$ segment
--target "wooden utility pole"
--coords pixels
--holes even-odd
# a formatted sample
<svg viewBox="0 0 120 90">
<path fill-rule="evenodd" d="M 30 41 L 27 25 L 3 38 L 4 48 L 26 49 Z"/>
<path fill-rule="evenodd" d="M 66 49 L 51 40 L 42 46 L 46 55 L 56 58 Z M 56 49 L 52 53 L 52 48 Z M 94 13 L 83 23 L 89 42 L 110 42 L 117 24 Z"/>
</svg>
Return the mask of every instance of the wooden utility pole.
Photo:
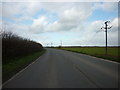
<svg viewBox="0 0 120 90">
<path fill-rule="evenodd" d="M 108 24 L 107 20 L 105 23 L 105 27 L 106 37 L 106 55 L 107 53 L 107 25 L 108 27 L 107 22 Z"/>
<path fill-rule="evenodd" d="M 103 27 L 100 29 L 104 28 L 105 29 L 106 41 L 106 56 L 107 54 L 107 50 L 108 52 L 107 47 L 107 29 L 109 29 L 113 26 L 108 27 L 108 23 L 111 21 L 106 21 L 105 23 L 105 27 Z"/>
<path fill-rule="evenodd" d="M 53 44 L 51 41 L 51 48 Z"/>
<path fill-rule="evenodd" d="M 62 39 L 61 41 L 61 48 L 62 46 Z"/>
</svg>

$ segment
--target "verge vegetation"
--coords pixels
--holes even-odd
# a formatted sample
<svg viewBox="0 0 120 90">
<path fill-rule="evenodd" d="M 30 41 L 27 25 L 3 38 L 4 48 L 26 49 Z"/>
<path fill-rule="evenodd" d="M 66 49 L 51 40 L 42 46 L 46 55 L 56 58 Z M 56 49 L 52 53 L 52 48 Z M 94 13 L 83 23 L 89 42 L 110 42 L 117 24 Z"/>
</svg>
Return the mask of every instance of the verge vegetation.
<svg viewBox="0 0 120 90">
<path fill-rule="evenodd" d="M 58 48 L 61 49 L 66 50 L 79 53 L 85 54 L 97 57 L 106 59 L 118 62 L 120 63 L 120 54 L 119 56 L 118 52 L 120 49 L 120 47 L 108 47 L 108 53 L 106 56 L 105 47 L 61 47 L 63 48 Z"/>
<path fill-rule="evenodd" d="M 21 37 L 17 35 L 12 33 L 13 32 L 4 32 L 6 31 L 2 32 L 0 35 L 2 36 L 2 74 L 3 78 L 2 76 L 3 82 L 4 82 L 10 78 L 19 71 L 24 68 L 33 61 L 35 60 L 41 55 L 45 52 L 45 50 L 41 44 L 31 40 L 24 38 Z"/>
</svg>

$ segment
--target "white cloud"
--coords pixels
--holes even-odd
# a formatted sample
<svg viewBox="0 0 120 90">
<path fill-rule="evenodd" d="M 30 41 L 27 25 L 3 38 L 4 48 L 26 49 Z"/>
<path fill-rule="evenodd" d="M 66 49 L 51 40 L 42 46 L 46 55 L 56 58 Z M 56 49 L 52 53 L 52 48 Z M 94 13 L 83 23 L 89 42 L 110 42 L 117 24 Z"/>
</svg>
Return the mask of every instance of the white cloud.
<svg viewBox="0 0 120 90">
<path fill-rule="evenodd" d="M 83 35 L 81 35 L 81 39 L 82 38 L 80 41 L 84 44 L 89 45 L 105 45 L 105 32 L 99 28 L 102 28 L 100 27 L 104 25 L 104 21 L 98 20 L 99 21 L 94 21 L 89 24 L 89 27 L 86 27 Z M 108 31 L 108 45 L 118 45 L 118 20 L 119 19 L 115 18 L 111 21 L 110 25 L 114 26 L 109 30 Z"/>
<path fill-rule="evenodd" d="M 39 17 L 39 18 L 33 20 L 33 25 L 32 23 L 30 31 L 34 33 L 49 32 L 65 31 L 70 31 L 76 28 L 77 29 L 80 24 L 82 27 L 82 23 L 85 22 L 86 19 L 90 16 L 92 12 L 91 8 L 91 4 L 89 3 L 87 6 L 83 5 L 87 3 L 78 3 L 80 4 L 72 3 L 60 3 L 52 4 L 44 3 L 42 4 L 46 6 L 44 6 L 46 10 L 50 10 L 52 13 L 53 11 L 54 10 L 59 14 L 59 19 L 56 21 L 52 23 L 47 22 L 47 21 L 49 18 L 45 16 L 44 15 L 44 19 L 43 17 Z M 65 7 L 61 6 L 63 5 L 67 5 Z M 89 10 L 88 8 L 89 6 Z M 55 9 L 53 9 L 54 7 Z"/>
<path fill-rule="evenodd" d="M 88 23 L 87 27 L 82 28 L 83 30 L 75 32 L 77 33 L 74 37 L 73 39 L 72 37 L 65 40 L 64 39 L 64 44 L 67 45 L 81 45 L 94 46 L 92 45 L 97 46 L 105 46 L 105 38 L 106 40 L 105 36 L 105 32 L 99 28 L 101 28 L 101 26 L 104 26 L 104 21 L 100 20 L 96 20 L 98 21 L 95 21 Z M 111 20 L 111 23 L 108 23 L 113 26 L 109 31 L 108 29 L 108 45 L 118 45 L 118 20 L 117 18 L 113 18 L 115 19 Z M 73 34 L 75 34 L 74 31 Z"/>
<path fill-rule="evenodd" d="M 90 15 L 92 11 L 85 11 L 85 9 L 79 9 L 76 7 L 72 7 L 71 9 L 65 10 L 61 16 L 60 20 L 61 24 L 62 22 L 67 23 L 75 23 L 75 24 L 80 22 L 88 18 Z M 89 9 L 90 9 L 90 8 L 89 7 Z"/>
<path fill-rule="evenodd" d="M 0 3 L 0 17 L 2 17 L 2 3 Z"/>
<path fill-rule="evenodd" d="M 102 9 L 108 11 L 112 11 L 116 9 L 118 9 L 118 3 L 116 2 L 108 2 L 101 5 L 101 7 Z"/>
<path fill-rule="evenodd" d="M 3 13 L 2 12 L 3 17 L 10 19 L 11 19 L 17 22 L 17 23 L 22 21 L 25 20 L 32 20 L 33 19 L 32 15 L 33 17 L 41 8 L 41 3 L 29 2 L 5 2 L 7 3 L 2 3 L 2 7 Z"/>
<path fill-rule="evenodd" d="M 28 29 L 29 31 L 29 26 L 22 24 L 15 24 L 8 22 L 5 21 L 1 24 L 3 24 L 3 29 L 6 31 L 10 31 L 20 36 L 27 38 L 29 38 L 30 33 L 29 33 Z"/>
<path fill-rule="evenodd" d="M 36 34 L 43 32 L 45 32 L 45 28 L 47 24 L 48 23 L 46 19 L 48 19 L 44 16 L 42 16 L 37 19 L 33 19 L 33 23 L 30 28 L 30 32 L 32 32 Z"/>
<path fill-rule="evenodd" d="M 24 9 L 23 11 L 24 5 L 25 4 L 16 3 L 12 3 L 8 2 L 10 3 L 2 3 L 3 14 L 2 12 L 3 16 L 4 17 L 11 18 L 15 17 L 13 16 L 19 14 L 23 13 Z M 23 8 L 22 9 L 22 7 L 23 7 Z"/>
<path fill-rule="evenodd" d="M 116 29 L 118 26 L 118 18 L 116 18 L 113 20 L 112 21 L 110 24 L 114 27 L 113 28 L 115 27 Z"/>
<path fill-rule="evenodd" d="M 52 31 L 63 31 L 66 30 L 64 31 L 69 31 L 74 29 L 78 27 L 79 25 L 83 26 L 82 25 L 85 21 L 91 14 L 92 12 L 91 8 L 87 9 L 88 8 L 82 5 L 81 6 L 75 5 L 77 6 L 74 6 L 68 9 L 64 10 L 62 10 L 64 11 L 60 13 L 60 17 L 59 20 L 50 25 L 49 24 L 49 29 Z"/>
<path fill-rule="evenodd" d="M 46 41 L 49 41 L 52 34 L 51 33 L 52 32 L 66 32 L 61 34 L 61 35 L 57 33 L 58 37 L 57 36 L 56 38 L 66 36 L 67 40 L 66 38 L 65 44 L 70 43 L 68 44 L 77 45 L 81 44 L 90 45 L 104 45 L 104 39 L 105 35 L 103 31 L 101 29 L 101 32 L 97 33 L 95 32 L 98 31 L 104 25 L 104 21 L 100 20 L 89 22 L 87 22 L 87 21 L 90 15 L 91 16 L 94 11 L 94 10 L 101 9 L 105 10 L 106 11 L 110 11 L 115 10 L 116 6 L 116 3 L 95 3 L 93 7 L 93 3 L 54 3 L 56 2 L 52 3 L 42 3 L 36 2 L 38 3 L 33 2 L 25 3 L 16 3 L 12 2 L 14 3 L 4 3 L 3 5 L 4 9 L 3 7 L 4 13 L 3 11 L 3 16 L 11 19 L 16 21 L 16 23 L 4 23 L 4 25 L 14 32 L 18 33 L 20 35 L 25 37 L 29 37 L 37 41 L 42 41 L 42 43 L 46 43 L 45 40 L 45 39 L 49 39 Z M 58 14 L 58 19 L 54 21 L 51 23 L 50 24 L 48 19 L 51 19 L 46 15 L 39 16 L 39 17 L 34 19 L 34 17 L 33 17 L 40 9 L 44 9 L 45 10 L 50 12 L 48 13 L 53 13 L 53 12 Z M 114 40 L 114 44 L 118 43 L 116 38 L 117 38 L 116 34 L 117 32 L 118 22 L 117 18 L 116 18 L 112 20 L 111 25 L 113 25 L 113 26 L 109 32 L 111 36 L 112 39 L 110 39 L 109 44 L 112 44 Z M 30 20 L 34 22 L 30 25 L 21 24 L 20 21 Z M 37 36 L 44 33 L 49 33 L 51 34 L 42 37 Z M 71 38 L 65 35 L 67 34 L 65 33 L 72 33 Z M 15 17 L 17 15 L 22 15 L 19 18 Z M 54 38 L 51 39 L 54 39 L 55 37 Z"/>
<path fill-rule="evenodd" d="M 33 21 L 33 18 L 29 16 L 22 16 L 24 17 L 14 18 L 14 21 L 19 24 L 20 23 L 26 21 Z"/>
<path fill-rule="evenodd" d="M 101 9 L 105 11 L 114 11 L 116 9 L 117 11 L 118 7 L 118 2 L 106 2 L 104 3 L 94 3 L 94 7 L 93 8 L 94 10 L 99 9 Z"/>
<path fill-rule="evenodd" d="M 5 1 L 1 1 L 4 2 L 119 2 L 119 0 L 3 0 Z"/>
</svg>

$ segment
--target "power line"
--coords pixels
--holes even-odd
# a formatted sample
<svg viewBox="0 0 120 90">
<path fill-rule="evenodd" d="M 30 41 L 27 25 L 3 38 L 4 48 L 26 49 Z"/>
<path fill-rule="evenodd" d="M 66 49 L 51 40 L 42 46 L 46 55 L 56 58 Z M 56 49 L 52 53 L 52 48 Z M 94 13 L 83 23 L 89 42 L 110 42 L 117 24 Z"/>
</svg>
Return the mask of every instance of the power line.
<svg viewBox="0 0 120 90">
<path fill-rule="evenodd" d="M 90 41 L 94 40 L 92 39 L 95 38 L 98 33 L 102 31 L 99 30 L 97 31 L 90 37 L 89 41 Z"/>
</svg>

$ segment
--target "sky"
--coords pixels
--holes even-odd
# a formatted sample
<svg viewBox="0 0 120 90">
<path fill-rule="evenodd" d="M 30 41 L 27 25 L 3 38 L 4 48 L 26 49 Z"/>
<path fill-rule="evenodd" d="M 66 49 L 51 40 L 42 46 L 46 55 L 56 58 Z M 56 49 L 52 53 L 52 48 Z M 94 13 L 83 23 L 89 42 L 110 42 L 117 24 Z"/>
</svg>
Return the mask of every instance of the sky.
<svg viewBox="0 0 120 90">
<path fill-rule="evenodd" d="M 44 46 L 51 46 L 51 42 L 53 46 L 60 46 L 62 41 L 62 46 L 105 46 L 105 33 L 104 29 L 101 29 L 101 27 L 105 27 L 104 22 L 106 21 L 110 21 L 109 26 L 112 26 L 112 28 L 108 30 L 108 45 L 111 46 L 117 46 L 118 44 L 118 2 L 37 2 L 9 2 L 5 1 L 7 2 L 1 2 L 0 5 L 1 10 L 2 14 L 0 16 L 0 24 L 5 31 L 11 31 L 16 34 L 22 37 L 30 39 L 40 43 Z"/>
</svg>

